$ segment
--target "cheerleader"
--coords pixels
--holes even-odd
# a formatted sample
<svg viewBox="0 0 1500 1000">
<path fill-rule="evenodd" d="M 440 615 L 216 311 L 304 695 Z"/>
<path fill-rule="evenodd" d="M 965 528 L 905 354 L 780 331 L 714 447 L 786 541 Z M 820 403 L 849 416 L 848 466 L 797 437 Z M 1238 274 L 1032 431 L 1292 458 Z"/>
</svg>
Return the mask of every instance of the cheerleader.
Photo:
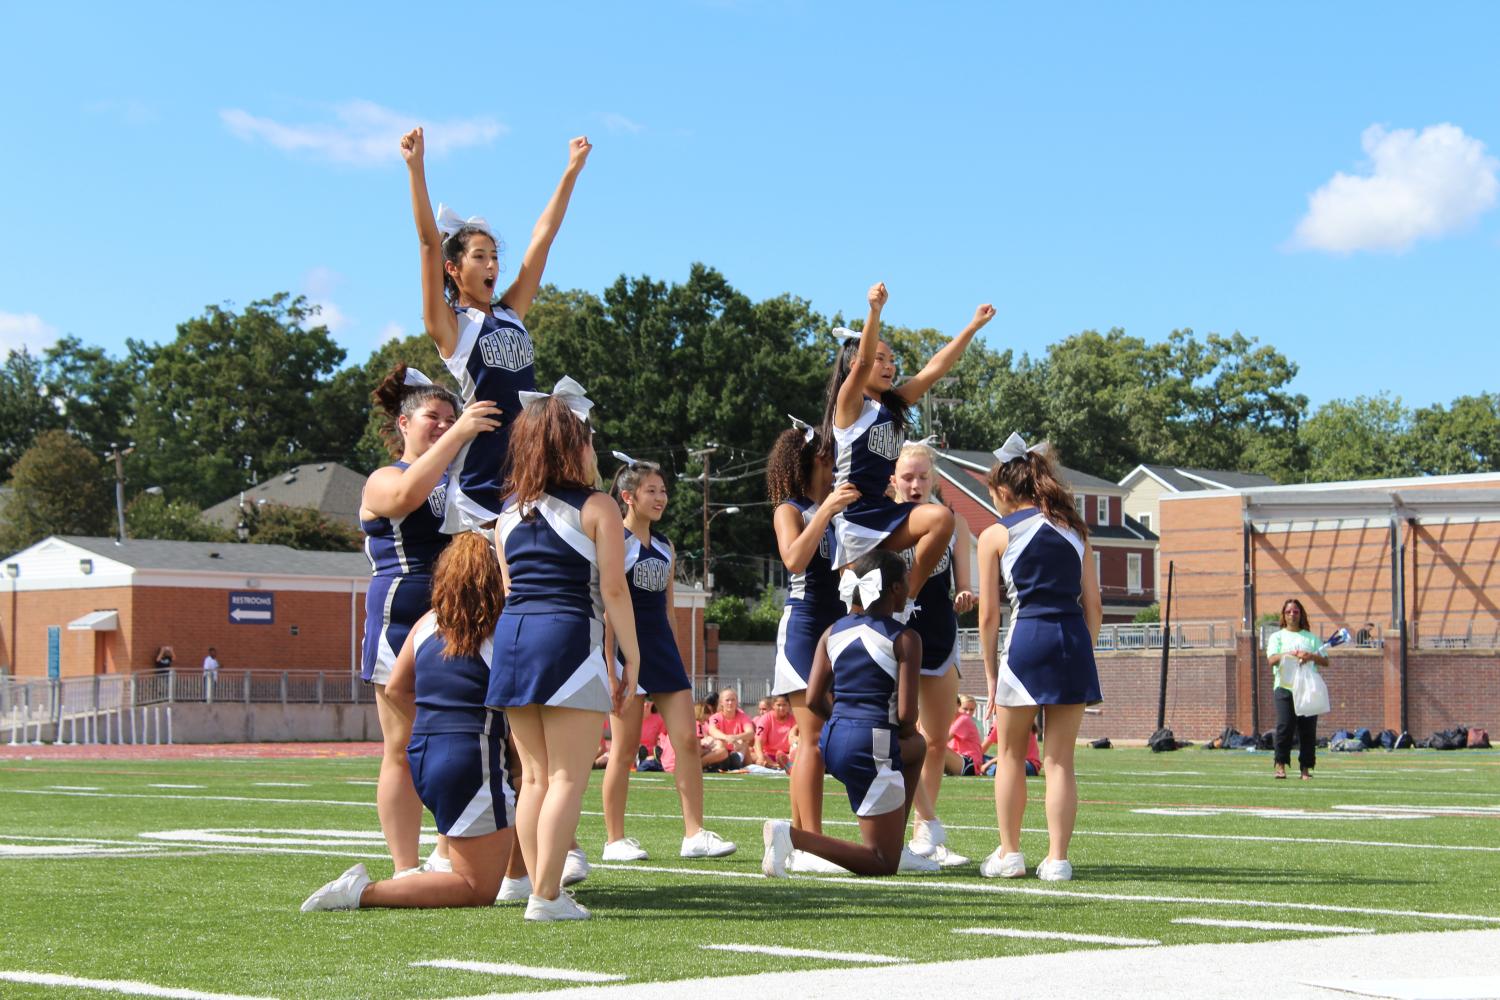
<svg viewBox="0 0 1500 1000">
<path fill-rule="evenodd" d="M 624 463 L 617 472 L 612 489 L 624 512 L 624 569 L 641 657 L 638 683 L 610 719 L 613 742 L 602 789 L 606 832 L 603 861 L 645 861 L 649 856 L 636 839 L 625 837 L 625 815 L 630 771 L 642 742 L 643 694 L 651 696 L 673 746 L 691 751 L 697 747 L 692 688 L 681 659 L 673 629 L 675 551 L 670 541 L 652 528 L 662 517 L 669 498 L 660 466 L 615 452 L 613 456 Z M 681 767 L 673 771 L 684 823 L 681 858 L 719 858 L 735 853 L 736 845 L 703 828 L 703 768 Z M 657 741 L 653 735 L 647 749 L 655 748 Z"/>
<path fill-rule="evenodd" d="M 903 848 L 904 833 L 925 751 L 924 739 L 917 730 L 917 681 L 922 657 L 921 638 L 893 616 L 908 600 L 906 567 L 898 554 L 881 550 L 866 553 L 854 566 L 863 610 L 840 619 L 820 638 L 805 697 L 814 712 L 827 721 L 819 739 L 826 769 L 842 783 L 859 823 L 862 845 L 795 828 L 786 820 L 767 820 L 763 827 L 763 873 L 769 877 L 785 877 L 793 849 L 812 854 L 858 875 L 888 875 L 909 867 L 934 871 L 938 864 L 912 855 Z"/>
<path fill-rule="evenodd" d="M 500 569 L 485 536 L 469 533 L 455 538 L 438 559 L 432 582 L 432 609 L 419 620 L 406 639 L 386 683 L 386 696 L 413 721 L 408 753 L 419 802 L 433 813 L 439 833 L 447 838 L 451 871 L 426 870 L 374 883 L 361 863 L 312 894 L 302 905 L 302 912 L 377 907 L 439 907 L 488 906 L 494 904 L 513 839 L 514 799 L 507 776 L 506 716 L 484 706 L 491 668 L 492 639 L 503 601 Z"/>
<path fill-rule="evenodd" d="M 497 427 L 498 410 L 488 401 L 476 402 L 461 413 L 458 399 L 447 389 L 431 383 L 422 373 L 401 363 L 382 381 L 371 397 L 388 418 L 383 433 L 397 461 L 371 474 L 363 489 L 359 515 L 373 576 L 365 597 L 365 626 L 362 647 L 362 678 L 373 686 L 384 746 L 377 788 L 377 812 L 398 877 L 416 870 L 422 809 L 409 772 L 406 748 L 413 720 L 395 707 L 385 691 L 392 667 L 414 623 L 431 608 L 431 570 L 450 537 L 441 532 L 447 485 L 446 469 L 458 451 L 474 438 Z"/>
<path fill-rule="evenodd" d="M 621 711 L 627 693 L 635 691 L 640 660 L 632 605 L 625 577 L 624 527 L 618 507 L 603 493 L 593 490 L 597 468 L 588 418 L 592 405 L 576 382 L 564 376 L 551 394 L 522 393 L 523 411 L 514 423 L 506 501 L 494 533 L 505 582 L 506 603 L 497 628 L 486 705 L 506 710 L 522 765 L 516 829 L 532 885 L 525 916 L 530 920 L 588 919 L 589 912 L 562 889 L 565 861 L 574 838 L 598 736 L 608 711 Z M 617 678 L 607 669 L 603 651 L 603 621 L 606 610 L 625 666 Z"/>
<path fill-rule="evenodd" d="M 1027 872 L 1019 841 L 1027 794 L 1025 781 L 1028 738 L 1040 705 L 1046 737 L 1043 750 L 1049 854 L 1036 869 L 1039 879 L 1054 881 L 1071 880 L 1072 868 L 1067 856 L 1078 807 L 1073 753 L 1085 706 L 1102 700 L 1093 650 L 1102 619 L 1102 605 L 1086 525 L 1074 507 L 1071 490 L 1057 479 L 1055 465 L 1041 446 L 1031 448 L 1014 432 L 995 454 L 997 461 L 988 476 L 989 494 L 1001 518 L 980 535 L 978 553 L 980 585 L 979 624 L 990 706 L 998 731 L 995 796 L 1000 845 L 980 866 L 983 877 L 1021 877 Z M 1011 608 L 1011 627 L 997 659 L 996 641 L 1001 616 L 1002 586 Z"/>
<path fill-rule="evenodd" d="M 496 401 L 501 423 L 496 433 L 476 439 L 456 457 L 443 530 L 453 533 L 493 523 L 501 507 L 500 485 L 505 479 L 510 431 L 522 408 L 519 393 L 535 389 L 534 349 L 524 321 L 539 289 L 550 249 L 563 221 L 577 179 L 592 148 L 585 136 L 570 140 L 568 164 L 557 187 L 536 224 L 515 280 L 497 299 L 500 244 L 482 217 L 461 218 L 442 205 L 434 220 L 425 179 L 423 130 L 417 127 L 403 136 L 399 147 L 408 165 L 412 206 L 420 244 L 424 326 L 457 383 L 466 404 L 479 397 Z"/>
<path fill-rule="evenodd" d="M 773 694 L 788 696 L 800 739 L 799 757 L 790 777 L 792 824 L 799 829 L 821 834 L 824 766 L 817 744 L 824 720 L 809 708 L 805 692 L 819 638 L 847 611 L 839 598 L 838 581 L 832 561 L 835 544 L 831 527 L 834 517 L 859 497 L 858 487 L 848 481 L 834 490 L 832 457 L 815 428 L 793 417 L 793 428 L 783 431 L 773 446 L 767 465 L 767 493 L 774 507 L 773 524 L 780 556 L 790 575 L 786 601 L 777 636 Z"/>
<path fill-rule="evenodd" d="M 909 592 L 919 594 L 948 547 L 954 528 L 954 514 L 944 506 L 893 501 L 886 495 L 908 424 L 908 409 L 958 362 L 972 337 L 996 314 L 992 305 L 980 305 L 964 330 L 933 356 L 918 374 L 896 387 L 893 349 L 879 338 L 880 315 L 889 294 L 882 282 L 868 291 L 869 312 L 862 332 L 834 331 L 846 340 L 838 352 L 828 386 L 823 425 L 825 440 L 832 443 L 837 487 L 853 482 L 861 496 L 833 520 L 837 544 L 836 567 L 846 567 L 876 547 L 897 551 L 914 549 Z M 910 609 L 897 608 L 897 617 L 904 620 Z"/>
<path fill-rule="evenodd" d="M 923 658 L 919 687 L 919 728 L 926 739 L 926 755 L 914 804 L 914 834 L 909 846 L 913 853 L 936 860 L 945 868 L 966 864 L 969 859 L 948 849 L 945 830 L 935 811 L 945 767 L 947 737 L 956 712 L 959 679 L 957 633 L 957 615 L 971 610 L 978 601 L 969 588 L 971 534 L 961 518 L 954 517 L 954 530 L 931 576 L 915 598 L 916 607 L 908 623 L 922 639 Z M 936 483 L 936 454 L 926 442 L 909 442 L 902 446 L 892 480 L 894 499 L 918 505 L 940 503 Z M 915 561 L 915 552 L 909 549 L 901 554 L 910 567 Z"/>
</svg>

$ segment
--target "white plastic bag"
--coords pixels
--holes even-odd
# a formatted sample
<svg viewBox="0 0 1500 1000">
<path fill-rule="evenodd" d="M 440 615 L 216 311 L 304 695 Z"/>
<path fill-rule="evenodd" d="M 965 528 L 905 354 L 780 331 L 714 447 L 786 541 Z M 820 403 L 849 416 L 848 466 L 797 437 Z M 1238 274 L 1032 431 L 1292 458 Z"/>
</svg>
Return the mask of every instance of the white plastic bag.
<svg viewBox="0 0 1500 1000">
<path fill-rule="evenodd" d="M 1321 716 L 1331 712 L 1331 704 L 1328 689 L 1318 670 L 1310 664 L 1301 664 L 1293 683 L 1292 691 L 1294 711 L 1299 716 Z"/>
</svg>

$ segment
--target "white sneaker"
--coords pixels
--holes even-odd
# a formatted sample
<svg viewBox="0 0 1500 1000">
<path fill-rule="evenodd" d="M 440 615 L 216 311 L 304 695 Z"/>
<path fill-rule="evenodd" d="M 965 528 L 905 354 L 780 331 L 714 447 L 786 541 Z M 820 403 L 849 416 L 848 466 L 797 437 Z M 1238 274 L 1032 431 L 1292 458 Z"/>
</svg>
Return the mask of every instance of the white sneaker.
<svg viewBox="0 0 1500 1000">
<path fill-rule="evenodd" d="M 999 847 L 981 862 L 980 875 L 987 878 L 1015 878 L 1024 876 L 1026 872 L 1024 856 L 1019 852 L 1004 854 Z"/>
<path fill-rule="evenodd" d="M 1037 871 L 1038 878 L 1045 881 L 1068 881 L 1072 879 L 1072 868 L 1069 860 L 1053 860 L 1049 858 L 1039 864 Z"/>
<path fill-rule="evenodd" d="M 787 878 L 787 862 L 792 852 L 791 827 L 788 821 L 771 819 L 763 823 L 763 836 L 764 852 L 762 862 L 762 871 L 765 876 L 775 878 Z"/>
<path fill-rule="evenodd" d="M 946 843 L 946 833 L 940 821 L 935 819 L 930 821 L 918 819 L 914 824 L 914 834 L 907 847 L 912 853 L 925 857 L 931 856 L 935 847 Z"/>
<path fill-rule="evenodd" d="M 425 861 L 421 867 L 422 871 L 445 873 L 452 873 L 453 869 L 451 858 L 442 857 L 433 852 Z"/>
<path fill-rule="evenodd" d="M 640 845 L 639 841 L 633 838 L 622 838 L 617 840 L 606 843 L 601 854 L 601 859 L 606 862 L 630 862 L 648 860 L 648 854 Z"/>
<path fill-rule="evenodd" d="M 561 876 L 561 886 L 568 886 L 580 883 L 588 877 L 591 868 L 584 853 L 580 848 L 574 848 L 567 852 Z"/>
<path fill-rule="evenodd" d="M 420 865 L 410 868 L 396 871 L 392 876 L 392 880 L 397 880 L 414 875 L 420 874 L 427 870 L 425 866 Z"/>
<path fill-rule="evenodd" d="M 937 862 L 941 868 L 951 868 L 965 865 L 970 862 L 970 858 L 957 853 L 950 850 L 947 845 L 941 843 L 932 848 L 932 853 L 928 855 L 929 859 Z"/>
<path fill-rule="evenodd" d="M 537 921 L 585 920 L 591 918 L 590 910 L 575 901 L 571 893 L 560 891 L 557 898 L 549 901 L 535 895 L 529 895 L 524 919 Z"/>
<path fill-rule="evenodd" d="M 903 848 L 898 866 L 897 872 L 934 872 L 939 871 L 941 867 L 937 861 L 913 853 L 908 848 Z"/>
<path fill-rule="evenodd" d="M 734 842 L 724 840 L 713 832 L 703 829 L 693 836 L 683 839 L 680 854 L 684 858 L 715 858 L 724 857 L 735 853 L 737 846 Z"/>
<path fill-rule="evenodd" d="M 788 871 L 803 873 L 847 875 L 851 873 L 847 869 L 819 856 L 802 851 L 794 851 L 788 863 Z"/>
<path fill-rule="evenodd" d="M 301 906 L 301 912 L 342 910 L 358 908 L 362 892 L 371 882 L 364 864 L 360 862 L 347 870 L 338 878 L 328 883 L 308 897 Z"/>
<path fill-rule="evenodd" d="M 530 897 L 532 885 L 528 875 L 524 875 L 518 878 L 512 878 L 507 875 L 503 879 L 496 899 L 496 903 L 506 903 L 526 900 Z"/>
</svg>

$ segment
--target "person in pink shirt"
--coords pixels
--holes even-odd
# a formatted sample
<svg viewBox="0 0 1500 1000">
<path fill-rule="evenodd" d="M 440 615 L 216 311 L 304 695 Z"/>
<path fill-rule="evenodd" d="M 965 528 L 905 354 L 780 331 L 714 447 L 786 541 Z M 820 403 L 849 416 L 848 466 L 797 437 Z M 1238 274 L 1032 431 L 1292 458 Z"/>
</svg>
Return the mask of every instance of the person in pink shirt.
<svg viewBox="0 0 1500 1000">
<path fill-rule="evenodd" d="M 1038 776 L 1041 772 L 1041 761 L 1036 724 L 1032 723 L 1028 746 L 1025 757 L 1025 772 L 1028 777 Z M 982 747 L 982 753 L 998 745 L 997 727 L 992 725 Z M 990 776 L 994 773 L 996 757 L 986 756 L 983 766 L 983 773 Z"/>
<path fill-rule="evenodd" d="M 726 759 L 715 769 L 722 770 L 739 770 L 750 760 L 755 734 L 754 722 L 739 706 L 738 693 L 731 688 L 720 692 L 718 711 L 709 717 L 707 727 L 709 737 L 713 738 L 727 754 Z"/>
<path fill-rule="evenodd" d="M 977 704 L 971 696 L 961 696 L 958 700 L 959 710 L 949 728 L 949 737 L 946 752 L 944 770 L 947 775 L 974 775 L 979 773 L 983 765 L 983 755 L 978 726 L 973 715 L 977 710 Z"/>
<path fill-rule="evenodd" d="M 707 735 L 707 719 L 711 714 L 707 702 L 695 704 L 697 748 L 700 760 L 700 768 L 711 769 L 725 760 L 727 753 L 720 747 L 718 742 Z M 659 742 L 661 753 L 660 759 L 663 769 L 668 772 L 675 772 L 677 757 L 668 734 L 664 733 Z"/>
<path fill-rule="evenodd" d="M 645 711 L 642 718 L 640 741 L 639 745 L 645 752 L 644 757 L 637 751 L 637 771 L 641 770 L 640 764 L 657 758 L 657 751 L 665 732 L 665 722 L 650 698 L 644 700 Z"/>
<path fill-rule="evenodd" d="M 789 770 L 793 735 L 797 727 L 788 698 L 779 695 L 772 698 L 770 710 L 754 719 L 755 740 L 752 752 L 754 763 L 764 767 Z"/>
</svg>

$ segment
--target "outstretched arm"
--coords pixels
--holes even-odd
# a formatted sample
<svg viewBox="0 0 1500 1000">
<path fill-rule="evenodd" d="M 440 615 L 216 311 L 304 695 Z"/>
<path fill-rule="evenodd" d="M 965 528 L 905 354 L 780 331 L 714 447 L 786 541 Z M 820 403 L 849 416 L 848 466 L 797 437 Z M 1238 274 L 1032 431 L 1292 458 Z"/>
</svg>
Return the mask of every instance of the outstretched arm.
<svg viewBox="0 0 1500 1000">
<path fill-rule="evenodd" d="M 444 297 L 442 238 L 435 221 L 425 177 L 423 129 L 419 127 L 405 134 L 400 141 L 401 153 L 408 166 L 413 214 L 419 238 L 424 325 L 443 359 L 450 357 L 457 345 L 457 322 Z"/>
<path fill-rule="evenodd" d="M 517 315 L 523 322 L 539 290 L 550 249 L 560 229 L 578 176 L 585 164 L 592 147 L 587 138 L 580 136 L 569 141 L 569 162 L 557 187 L 534 227 L 531 238 L 515 280 L 501 297 L 501 303 Z"/>
<path fill-rule="evenodd" d="M 873 370 L 879 341 L 881 311 L 888 298 L 886 286 L 882 282 L 872 286 L 867 295 L 869 310 L 859 341 L 859 352 L 852 364 L 846 380 L 840 388 L 835 406 L 834 425 L 839 428 L 848 428 L 857 420 L 862 409 L 865 389 L 870 374 Z"/>
<path fill-rule="evenodd" d="M 958 362 L 975 334 L 995 316 L 995 308 L 989 304 L 983 304 L 976 309 L 973 319 L 962 331 L 932 357 L 920 372 L 895 389 L 907 403 L 915 403 L 924 394 Z"/>
</svg>

